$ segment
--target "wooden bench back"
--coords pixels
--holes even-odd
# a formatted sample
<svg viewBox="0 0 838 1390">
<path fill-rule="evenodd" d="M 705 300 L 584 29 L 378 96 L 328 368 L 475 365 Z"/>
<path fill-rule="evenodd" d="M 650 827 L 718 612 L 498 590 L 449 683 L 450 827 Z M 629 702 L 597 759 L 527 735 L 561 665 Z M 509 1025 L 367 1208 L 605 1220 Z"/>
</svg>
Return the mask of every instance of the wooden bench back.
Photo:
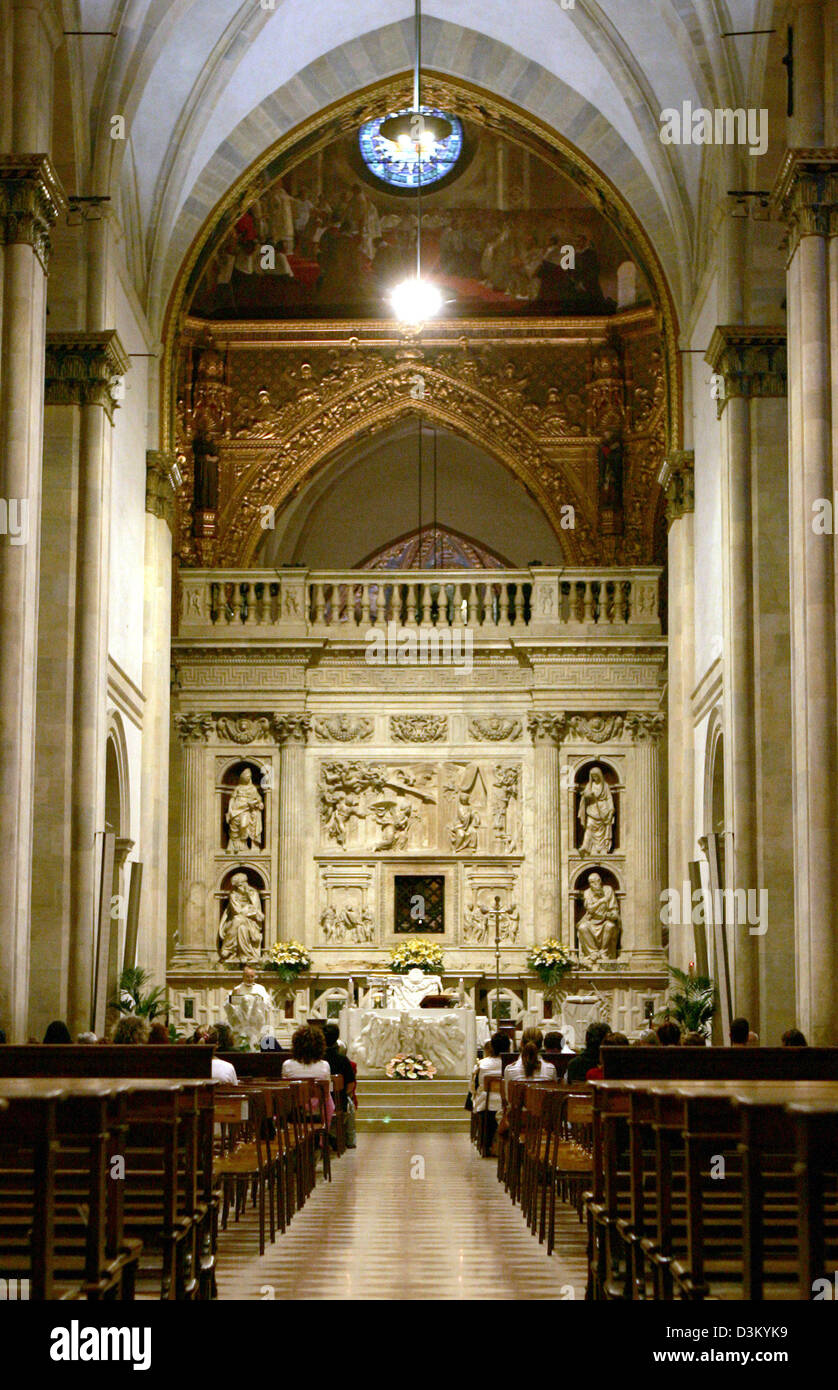
<svg viewBox="0 0 838 1390">
<path fill-rule="evenodd" d="M 802 1080 L 838 1080 L 838 1048 L 755 1048 L 625 1047 L 602 1047 L 601 1063 L 605 1080 L 643 1079 L 658 1080 L 755 1080 L 759 1079 Z"/>
<path fill-rule="evenodd" d="M 210 1078 L 213 1049 L 206 1045 L 152 1045 L 76 1044 L 58 1045 L 27 1044 L 0 1046 L 0 1076 L 11 1077 L 63 1076 L 98 1077 L 143 1076 L 153 1078 L 181 1078 L 197 1080 Z"/>
</svg>

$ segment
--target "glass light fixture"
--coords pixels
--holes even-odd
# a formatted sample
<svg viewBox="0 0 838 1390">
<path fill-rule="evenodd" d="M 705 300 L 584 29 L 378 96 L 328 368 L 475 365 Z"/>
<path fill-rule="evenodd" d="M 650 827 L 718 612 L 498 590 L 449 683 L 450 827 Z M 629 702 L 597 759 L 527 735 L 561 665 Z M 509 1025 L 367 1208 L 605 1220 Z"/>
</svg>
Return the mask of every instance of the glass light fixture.
<svg viewBox="0 0 838 1390">
<path fill-rule="evenodd" d="M 403 281 L 392 290 L 390 299 L 396 318 L 401 322 L 413 325 L 421 324 L 434 317 L 440 312 L 443 304 L 443 297 L 439 287 L 417 275 Z"/>
</svg>

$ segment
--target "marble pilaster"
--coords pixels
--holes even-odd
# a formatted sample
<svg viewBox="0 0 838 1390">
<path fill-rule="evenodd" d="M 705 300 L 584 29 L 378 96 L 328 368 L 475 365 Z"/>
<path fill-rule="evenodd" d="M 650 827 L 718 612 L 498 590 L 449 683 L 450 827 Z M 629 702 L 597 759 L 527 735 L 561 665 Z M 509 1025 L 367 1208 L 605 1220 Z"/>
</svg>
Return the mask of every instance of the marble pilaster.
<svg viewBox="0 0 838 1390">
<path fill-rule="evenodd" d="M 660 967 L 663 960 L 662 935 L 660 920 L 663 854 L 663 828 L 661 810 L 660 744 L 664 731 L 664 717 L 658 714 L 628 713 L 624 722 L 634 746 L 631 798 L 634 849 L 635 925 L 631 964 L 636 968 Z"/>
<path fill-rule="evenodd" d="M 170 480 L 173 457 L 154 452 L 147 453 L 144 586 L 143 689 L 145 700 L 142 752 L 141 855 L 144 864 L 139 925 L 139 956 L 156 981 L 164 980 L 166 968 L 167 837 L 169 786 L 170 664 L 172 572 L 172 530 L 174 515 L 174 491 Z"/>
<path fill-rule="evenodd" d="M 304 713 L 291 713 L 274 716 L 274 733 L 280 748 L 279 789 L 278 924 L 278 939 L 305 940 L 306 843 L 305 768 L 305 750 L 311 727 L 311 717 Z"/>
<path fill-rule="evenodd" d="M 559 746 L 566 727 L 566 716 L 562 713 L 549 713 L 539 711 L 528 716 L 528 730 L 534 743 L 534 856 L 535 942 L 552 937 L 560 938 L 561 926 L 560 861 L 560 763 Z"/>
<path fill-rule="evenodd" d="M 688 877 L 687 865 L 693 857 L 694 771 L 692 692 L 694 687 L 695 595 L 694 568 L 694 452 L 680 450 L 669 454 L 659 480 L 667 497 L 669 598 L 668 697 L 668 883 L 672 888 L 682 884 Z M 670 960 L 685 971 L 694 956 L 693 929 L 672 925 L 669 935 Z"/>
<path fill-rule="evenodd" d="M 205 849 L 208 831 L 208 779 L 205 764 L 205 752 L 208 741 L 214 730 L 214 720 L 210 714 L 177 714 L 174 721 L 183 754 L 181 785 L 181 835 L 179 911 L 179 937 L 175 954 L 175 966 L 206 962 L 206 917 L 210 900 Z"/>
</svg>

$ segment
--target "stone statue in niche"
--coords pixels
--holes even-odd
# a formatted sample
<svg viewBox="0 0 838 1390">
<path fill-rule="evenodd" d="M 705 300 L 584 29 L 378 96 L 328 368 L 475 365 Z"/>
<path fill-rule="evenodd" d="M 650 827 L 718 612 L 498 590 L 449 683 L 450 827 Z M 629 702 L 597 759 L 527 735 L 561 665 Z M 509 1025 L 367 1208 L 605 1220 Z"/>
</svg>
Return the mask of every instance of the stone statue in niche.
<svg viewBox="0 0 838 1390">
<path fill-rule="evenodd" d="M 221 920 L 219 932 L 220 939 L 219 956 L 223 963 L 258 961 L 262 954 L 262 926 L 264 919 L 259 891 L 251 885 L 243 871 L 233 874 L 227 906 Z"/>
<path fill-rule="evenodd" d="M 263 798 L 253 782 L 251 769 L 247 766 L 242 772 L 237 785 L 231 795 L 226 815 L 229 834 L 227 853 L 238 855 L 245 854 L 249 848 L 257 850 L 262 848 L 262 820 L 264 804 Z"/>
<path fill-rule="evenodd" d="M 582 896 L 585 911 L 577 926 L 580 956 L 587 962 L 592 964 L 617 959 L 620 930 L 620 912 L 615 890 L 609 885 L 604 883 L 600 874 L 592 872 Z"/>
<path fill-rule="evenodd" d="M 612 512 L 621 512 L 623 505 L 623 488 L 624 454 L 621 436 L 617 428 L 609 428 L 604 435 L 599 450 L 599 476 L 600 502 L 602 510 Z"/>
<path fill-rule="evenodd" d="M 502 853 L 512 853 L 516 850 L 518 838 L 516 806 L 519 798 L 520 782 L 520 770 L 518 766 L 498 764 L 494 769 L 494 784 L 493 827 L 496 844 L 496 850 Z"/>
<path fill-rule="evenodd" d="M 613 848 L 613 833 L 615 810 L 612 793 L 601 768 L 595 766 L 591 771 L 586 785 L 580 795 L 578 818 L 584 830 L 584 834 L 581 851 L 583 855 L 594 857 L 610 854 Z"/>
<path fill-rule="evenodd" d="M 194 475 L 194 508 L 195 512 L 206 511 L 216 511 L 218 506 L 218 474 L 219 456 L 214 440 L 205 436 L 197 436 L 193 441 Z"/>
</svg>

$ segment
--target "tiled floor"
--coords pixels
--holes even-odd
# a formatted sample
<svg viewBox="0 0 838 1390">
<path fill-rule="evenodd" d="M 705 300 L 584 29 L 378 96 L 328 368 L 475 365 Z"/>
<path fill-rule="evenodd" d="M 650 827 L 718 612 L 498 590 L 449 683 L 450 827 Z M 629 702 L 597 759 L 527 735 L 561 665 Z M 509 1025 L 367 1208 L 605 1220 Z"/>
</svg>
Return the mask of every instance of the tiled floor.
<svg viewBox="0 0 838 1390">
<path fill-rule="evenodd" d="M 557 1250 L 548 1258 L 497 1181 L 494 1162 L 479 1158 L 465 1135 L 437 1133 L 359 1135 L 358 1147 L 333 1164 L 333 1184 L 318 1182 L 318 1188 L 284 1234 L 259 1258 L 253 1215 L 220 1235 L 218 1258 L 219 1297 L 223 1299 L 558 1299 L 583 1298 L 585 1280 L 584 1228 L 570 1209 L 558 1207 Z"/>
</svg>

